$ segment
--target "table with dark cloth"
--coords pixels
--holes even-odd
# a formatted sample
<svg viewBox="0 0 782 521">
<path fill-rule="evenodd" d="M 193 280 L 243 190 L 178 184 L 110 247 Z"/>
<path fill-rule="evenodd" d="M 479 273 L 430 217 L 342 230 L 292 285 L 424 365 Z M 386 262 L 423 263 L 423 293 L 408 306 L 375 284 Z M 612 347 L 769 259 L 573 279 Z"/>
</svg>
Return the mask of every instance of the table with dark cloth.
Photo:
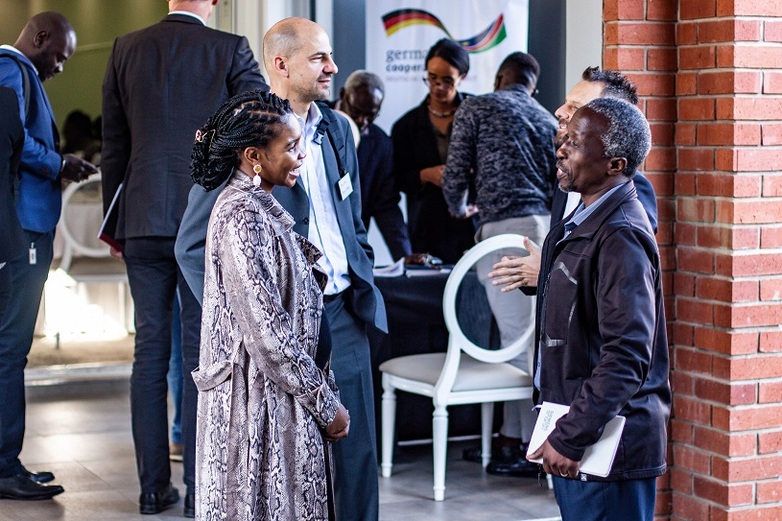
<svg viewBox="0 0 782 521">
<path fill-rule="evenodd" d="M 389 359 L 407 355 L 447 351 L 448 333 L 442 312 L 442 299 L 449 272 L 426 275 L 404 276 L 389 278 L 375 277 L 375 283 L 384 297 L 388 318 L 389 334 L 385 335 L 376 331 L 370 332 L 378 440 L 381 432 L 381 411 L 382 385 L 379 365 Z M 478 345 L 497 347 L 499 338 L 483 287 L 478 280 L 475 272 L 471 271 L 464 278 L 457 296 L 457 314 L 465 335 Z M 401 441 L 432 438 L 432 398 L 412 394 L 397 390 L 397 410 L 396 429 L 397 439 Z M 480 434 L 480 405 L 461 405 L 449 407 L 449 436 L 472 435 Z M 495 413 L 495 426 L 501 421 L 500 414 Z"/>
</svg>

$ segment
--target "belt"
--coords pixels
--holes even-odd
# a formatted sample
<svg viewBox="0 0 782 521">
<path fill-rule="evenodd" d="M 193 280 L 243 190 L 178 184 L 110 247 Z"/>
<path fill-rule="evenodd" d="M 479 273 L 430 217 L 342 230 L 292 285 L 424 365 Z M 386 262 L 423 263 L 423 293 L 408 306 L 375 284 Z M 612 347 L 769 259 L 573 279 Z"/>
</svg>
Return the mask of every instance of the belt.
<svg viewBox="0 0 782 521">
<path fill-rule="evenodd" d="M 323 301 L 324 303 L 331 302 L 340 298 L 344 295 L 346 290 L 343 291 L 338 293 L 323 296 Z"/>
</svg>

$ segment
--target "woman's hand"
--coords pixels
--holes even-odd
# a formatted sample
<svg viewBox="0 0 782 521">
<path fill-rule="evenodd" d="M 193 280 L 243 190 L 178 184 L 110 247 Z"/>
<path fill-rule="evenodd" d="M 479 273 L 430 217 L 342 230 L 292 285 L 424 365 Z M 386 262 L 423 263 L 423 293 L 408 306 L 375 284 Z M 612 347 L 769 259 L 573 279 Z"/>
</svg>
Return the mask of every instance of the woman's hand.
<svg viewBox="0 0 782 521">
<path fill-rule="evenodd" d="M 348 410 L 340 403 L 335 417 L 329 425 L 325 428 L 324 435 L 324 439 L 329 442 L 335 442 L 343 438 L 348 436 L 349 432 L 350 418 Z"/>
<path fill-rule="evenodd" d="M 444 163 L 443 165 L 439 165 L 422 169 L 419 174 L 422 183 L 430 183 L 442 188 L 442 179 L 445 167 Z"/>
</svg>

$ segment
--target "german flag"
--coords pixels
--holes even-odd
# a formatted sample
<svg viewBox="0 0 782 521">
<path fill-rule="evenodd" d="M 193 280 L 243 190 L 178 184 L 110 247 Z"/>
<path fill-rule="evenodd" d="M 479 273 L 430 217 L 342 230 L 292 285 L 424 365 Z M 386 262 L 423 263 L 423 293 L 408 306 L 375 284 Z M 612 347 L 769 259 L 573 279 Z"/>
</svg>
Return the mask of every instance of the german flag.
<svg viewBox="0 0 782 521">
<path fill-rule="evenodd" d="M 382 18 L 387 36 L 390 36 L 399 30 L 414 25 L 430 25 L 441 29 L 449 38 L 453 38 L 439 19 L 434 15 L 424 10 L 416 9 L 400 9 L 385 14 Z"/>
</svg>

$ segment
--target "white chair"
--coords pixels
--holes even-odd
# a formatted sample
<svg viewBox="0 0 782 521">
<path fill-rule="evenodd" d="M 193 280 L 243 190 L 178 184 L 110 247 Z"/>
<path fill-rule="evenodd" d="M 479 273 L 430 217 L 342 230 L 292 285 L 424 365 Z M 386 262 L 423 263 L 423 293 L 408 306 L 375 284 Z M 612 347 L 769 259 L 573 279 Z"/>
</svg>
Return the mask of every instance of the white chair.
<svg viewBox="0 0 782 521">
<path fill-rule="evenodd" d="M 103 259 L 110 258 L 109 247 L 99 242 L 96 237 L 102 221 L 101 175 L 97 174 L 80 183 L 70 183 L 63 192 L 62 201 L 62 215 L 58 227 L 58 231 L 63 237 L 63 252 L 59 267 L 68 272 L 75 257 L 83 256 L 88 258 Z M 72 211 L 77 206 L 85 209 L 81 211 Z"/>
<path fill-rule="evenodd" d="M 497 350 L 483 349 L 466 337 L 458 321 L 456 306 L 458 289 L 463 278 L 474 264 L 487 254 L 499 249 L 516 248 L 523 250 L 523 236 L 504 234 L 482 241 L 466 253 L 455 266 L 446 283 L 443 298 L 443 311 L 449 338 L 447 353 L 419 354 L 394 358 L 381 364 L 383 393 L 382 400 L 382 451 L 381 472 L 383 477 L 391 477 L 394 444 L 396 401 L 395 390 L 400 390 L 432 398 L 434 407 L 433 418 L 433 443 L 434 501 L 444 500 L 448 421 L 447 406 L 481 403 L 482 464 L 485 468 L 490 458 L 494 402 L 527 399 L 532 396 L 532 380 L 528 373 L 506 362 L 519 355 L 534 333 L 534 323 L 530 325 L 523 335 L 511 345 Z"/>
<path fill-rule="evenodd" d="M 70 183 L 63 192 L 61 219 L 58 224 L 57 232 L 62 238 L 62 256 L 58 266 L 79 288 L 86 283 L 117 283 L 117 309 L 120 321 L 127 331 L 128 326 L 127 315 L 128 311 L 127 300 L 127 276 L 124 262 L 111 256 L 108 247 L 96 238 L 103 219 L 102 204 L 101 175 L 97 174 L 80 183 Z M 58 328 L 56 346 L 59 347 L 59 326 Z"/>
</svg>

